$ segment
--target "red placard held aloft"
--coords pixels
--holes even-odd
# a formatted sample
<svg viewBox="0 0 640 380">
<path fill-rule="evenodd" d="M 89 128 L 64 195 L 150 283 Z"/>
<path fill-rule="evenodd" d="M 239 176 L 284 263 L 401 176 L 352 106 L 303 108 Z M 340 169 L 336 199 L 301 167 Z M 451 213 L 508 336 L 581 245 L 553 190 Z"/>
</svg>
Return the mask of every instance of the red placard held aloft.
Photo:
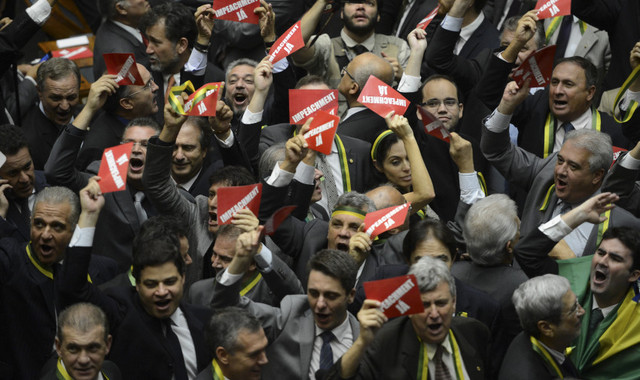
<svg viewBox="0 0 640 380">
<path fill-rule="evenodd" d="M 301 21 L 298 21 L 285 32 L 272 46 L 269 52 L 269 61 L 273 63 L 277 62 L 305 46 L 301 30 Z"/>
<path fill-rule="evenodd" d="M 309 117 L 314 116 L 315 112 L 321 110 L 326 111 L 333 115 L 337 115 L 338 107 L 338 91 L 329 89 L 289 89 L 289 96 L 290 124 L 303 125 Z"/>
<path fill-rule="evenodd" d="M 338 116 L 332 115 L 324 111 L 317 111 L 309 127 L 309 131 L 304 134 L 304 137 L 310 149 L 317 151 L 326 155 L 330 154 L 333 141 L 340 119 Z"/>
<path fill-rule="evenodd" d="M 554 17 L 569 15 L 571 14 L 571 0 L 538 0 L 538 1 L 534 9 L 538 10 L 537 16 L 539 20 Z"/>
<path fill-rule="evenodd" d="M 396 115 L 403 115 L 408 107 L 409 101 L 393 88 L 372 75 L 368 79 L 357 100 L 383 118 L 390 112 L 394 110 Z"/>
<path fill-rule="evenodd" d="M 440 7 L 440 4 L 438 4 L 435 9 L 431 11 L 428 15 L 417 24 L 417 28 L 421 28 L 421 29 L 425 30 L 428 25 L 429 25 L 436 15 Z"/>
<path fill-rule="evenodd" d="M 214 0 L 212 9 L 214 12 L 217 19 L 239 22 L 254 24 L 258 24 L 259 20 L 259 16 L 253 11 L 260 6 L 259 0 Z"/>
<path fill-rule="evenodd" d="M 406 203 L 399 206 L 394 206 L 366 214 L 364 222 L 364 230 L 372 239 L 381 234 L 389 230 L 400 227 L 404 224 L 410 207 L 410 203 Z"/>
<path fill-rule="evenodd" d="M 127 173 L 129 165 L 129 159 L 133 146 L 133 142 L 128 143 L 108 148 L 104 150 L 98 174 L 101 178 L 98 184 L 103 194 L 104 193 L 126 190 L 126 185 Z"/>
<path fill-rule="evenodd" d="M 363 284 L 365 292 L 366 298 L 376 300 L 382 303 L 381 310 L 388 318 L 393 318 L 399 316 L 421 313 L 425 310 L 421 299 L 421 295 L 414 275 L 406 275 L 397 277 L 382 280 L 366 282 Z"/>
<path fill-rule="evenodd" d="M 513 73 L 513 79 L 520 88 L 528 78 L 531 78 L 530 87 L 545 87 L 549 82 L 553 71 L 553 67 L 556 45 L 551 45 L 535 52 L 528 56 L 525 60 Z"/>
<path fill-rule="evenodd" d="M 134 55 L 130 53 L 105 53 L 103 56 L 108 74 L 117 75 L 116 82 L 119 85 L 135 85 L 144 86 L 145 84 L 141 76 L 138 71 Z"/>
<path fill-rule="evenodd" d="M 243 186 L 223 187 L 218 189 L 217 195 L 218 199 L 218 225 L 230 224 L 233 216 L 236 212 L 247 207 L 257 217 L 259 209 L 261 196 L 262 184 L 258 183 L 258 184 Z"/>
</svg>

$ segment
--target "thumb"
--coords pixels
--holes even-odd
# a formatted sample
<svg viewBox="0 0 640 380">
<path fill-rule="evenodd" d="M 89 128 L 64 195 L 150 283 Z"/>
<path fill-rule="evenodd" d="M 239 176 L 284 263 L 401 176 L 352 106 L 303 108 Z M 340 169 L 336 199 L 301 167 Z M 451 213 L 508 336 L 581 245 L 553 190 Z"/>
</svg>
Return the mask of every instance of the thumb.
<svg viewBox="0 0 640 380">
<path fill-rule="evenodd" d="M 387 58 L 388 56 L 385 52 L 381 52 L 382 57 Z"/>
</svg>

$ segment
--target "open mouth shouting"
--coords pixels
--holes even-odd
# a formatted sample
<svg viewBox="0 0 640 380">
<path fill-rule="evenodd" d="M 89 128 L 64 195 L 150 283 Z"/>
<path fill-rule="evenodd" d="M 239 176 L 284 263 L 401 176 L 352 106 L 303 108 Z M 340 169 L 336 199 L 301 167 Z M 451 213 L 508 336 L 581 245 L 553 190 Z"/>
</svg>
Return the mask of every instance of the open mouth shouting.
<svg viewBox="0 0 640 380">
<path fill-rule="evenodd" d="M 129 170 L 133 173 L 142 173 L 144 166 L 144 160 L 139 157 L 132 156 L 130 159 L 129 164 Z"/>
</svg>

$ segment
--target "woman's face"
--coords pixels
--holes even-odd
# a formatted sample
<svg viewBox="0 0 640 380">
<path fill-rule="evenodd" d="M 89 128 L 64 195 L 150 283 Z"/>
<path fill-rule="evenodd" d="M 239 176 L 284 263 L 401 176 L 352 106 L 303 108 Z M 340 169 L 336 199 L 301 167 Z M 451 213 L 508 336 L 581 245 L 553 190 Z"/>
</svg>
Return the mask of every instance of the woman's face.
<svg viewBox="0 0 640 380">
<path fill-rule="evenodd" d="M 410 189 L 412 182 L 411 169 L 407 154 L 404 145 L 400 140 L 391 146 L 387 153 L 382 165 L 378 164 L 376 166 L 386 177 L 388 181 L 403 189 Z"/>
</svg>

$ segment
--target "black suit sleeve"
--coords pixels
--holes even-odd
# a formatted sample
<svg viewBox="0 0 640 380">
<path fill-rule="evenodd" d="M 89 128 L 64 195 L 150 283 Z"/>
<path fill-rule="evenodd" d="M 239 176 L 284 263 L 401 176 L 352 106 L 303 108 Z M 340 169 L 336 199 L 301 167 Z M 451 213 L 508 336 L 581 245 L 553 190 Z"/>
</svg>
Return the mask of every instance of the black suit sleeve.
<svg viewBox="0 0 640 380">
<path fill-rule="evenodd" d="M 525 274 L 530 278 L 546 274 L 558 274 L 558 265 L 556 261 L 547 254 L 552 250 L 556 243 L 550 239 L 542 232 L 537 227 L 527 235 L 522 238 L 515 247 L 515 257 Z"/>
</svg>

